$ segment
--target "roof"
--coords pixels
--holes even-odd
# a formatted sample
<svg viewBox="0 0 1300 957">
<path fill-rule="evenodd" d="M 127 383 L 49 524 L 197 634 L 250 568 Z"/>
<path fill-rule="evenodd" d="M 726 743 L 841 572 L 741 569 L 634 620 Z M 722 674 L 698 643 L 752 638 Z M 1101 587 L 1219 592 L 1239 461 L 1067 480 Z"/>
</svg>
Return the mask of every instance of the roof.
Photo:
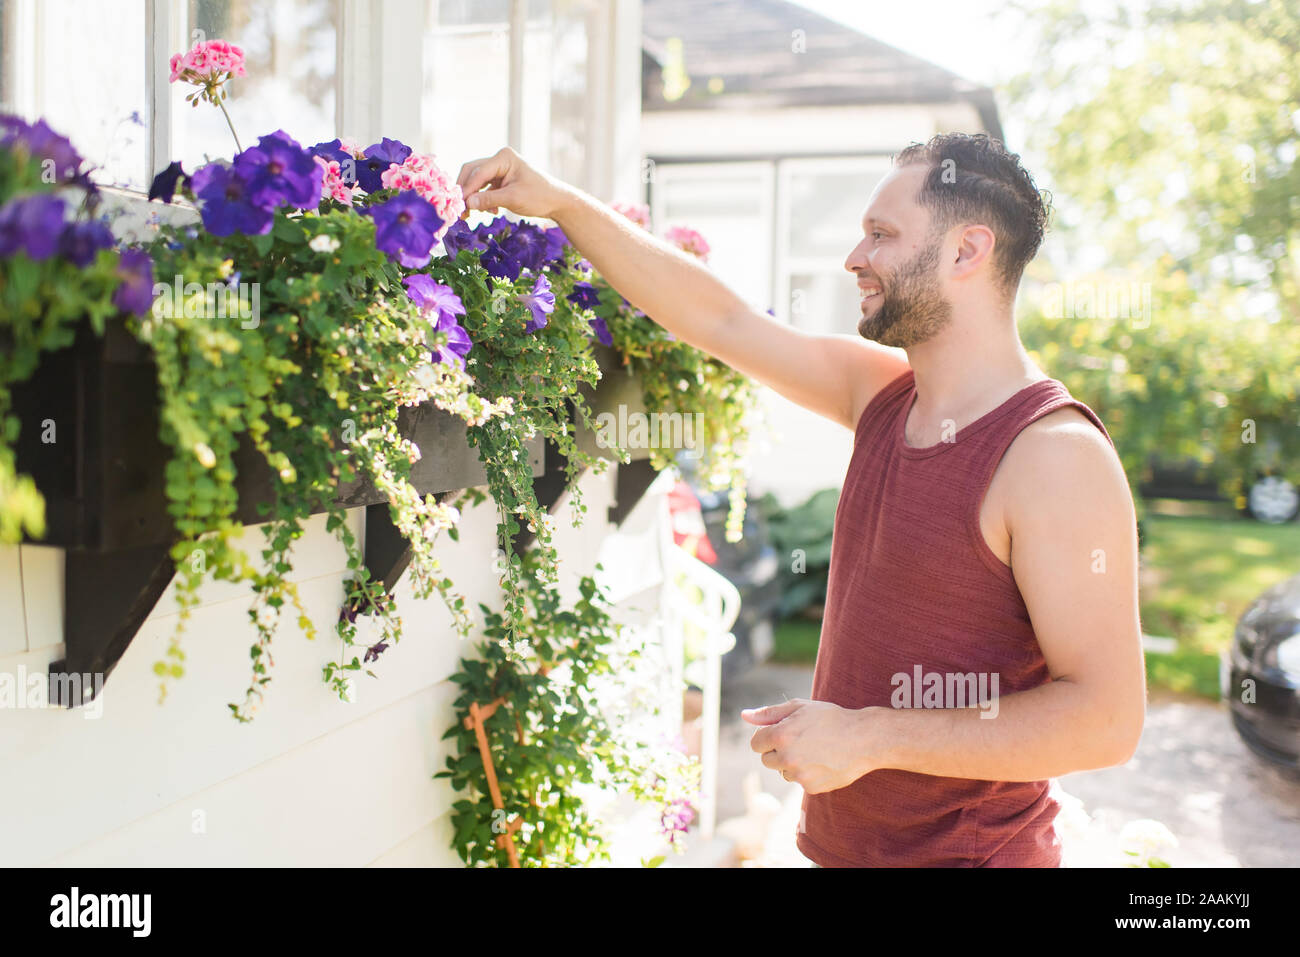
<svg viewBox="0 0 1300 957">
<path fill-rule="evenodd" d="M 642 106 L 645 111 L 803 106 L 970 102 L 976 109 L 987 132 L 1001 139 L 1003 134 L 992 90 L 787 0 L 643 0 Z M 670 92 L 683 65 L 690 85 L 673 100 L 665 96 L 666 79 Z M 803 52 L 796 52 L 797 41 L 802 44 Z"/>
</svg>

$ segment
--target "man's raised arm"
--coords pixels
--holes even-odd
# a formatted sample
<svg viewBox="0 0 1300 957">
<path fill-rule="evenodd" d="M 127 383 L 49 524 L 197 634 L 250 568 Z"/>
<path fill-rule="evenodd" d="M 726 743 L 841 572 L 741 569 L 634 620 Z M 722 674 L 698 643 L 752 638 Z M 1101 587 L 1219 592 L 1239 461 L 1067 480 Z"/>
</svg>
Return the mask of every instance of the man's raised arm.
<svg viewBox="0 0 1300 957">
<path fill-rule="evenodd" d="M 815 335 L 796 330 L 752 308 L 697 260 L 639 227 L 591 195 L 532 168 L 515 152 L 506 147 L 493 156 L 466 163 L 458 178 L 470 209 L 496 212 L 501 205 L 521 215 L 552 218 L 598 273 L 639 310 L 680 339 L 779 392 L 792 401 L 852 429 L 869 397 L 908 368 L 904 353 L 849 335 Z"/>
</svg>

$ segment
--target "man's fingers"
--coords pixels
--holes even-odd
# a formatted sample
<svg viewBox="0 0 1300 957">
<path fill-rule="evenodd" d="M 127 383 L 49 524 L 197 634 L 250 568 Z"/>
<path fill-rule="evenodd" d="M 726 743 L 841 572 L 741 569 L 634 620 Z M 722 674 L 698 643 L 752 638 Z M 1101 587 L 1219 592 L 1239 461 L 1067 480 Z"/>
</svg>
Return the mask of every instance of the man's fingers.
<svg viewBox="0 0 1300 957">
<path fill-rule="evenodd" d="M 505 165 L 497 156 L 482 158 L 465 163 L 462 167 L 457 179 L 457 183 L 465 194 L 476 192 L 491 181 L 495 177 L 505 173 Z"/>
<path fill-rule="evenodd" d="M 496 213 L 498 206 L 504 205 L 510 208 L 513 192 L 508 188 L 482 190 L 471 195 L 466 198 L 467 209 L 486 211 Z"/>
<path fill-rule="evenodd" d="M 785 766 L 779 752 L 775 750 L 771 750 L 763 753 L 760 757 L 761 763 L 770 768 L 777 770 L 782 770 Z"/>
<path fill-rule="evenodd" d="M 757 725 L 768 725 L 777 723 L 789 716 L 805 704 L 804 699 L 793 699 L 782 704 L 752 709 L 745 709 L 741 711 L 742 718 L 749 723 Z"/>
</svg>

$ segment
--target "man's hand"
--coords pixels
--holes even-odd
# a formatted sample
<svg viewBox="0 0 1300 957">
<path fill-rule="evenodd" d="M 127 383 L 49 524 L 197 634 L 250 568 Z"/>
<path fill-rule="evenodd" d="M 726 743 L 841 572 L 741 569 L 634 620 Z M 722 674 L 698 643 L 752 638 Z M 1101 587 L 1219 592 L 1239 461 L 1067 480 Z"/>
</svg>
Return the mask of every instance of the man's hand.
<svg viewBox="0 0 1300 957">
<path fill-rule="evenodd" d="M 783 704 L 741 711 L 742 717 L 752 724 L 761 725 L 750 740 L 752 749 L 761 754 L 763 765 L 781 771 L 786 780 L 801 785 L 807 794 L 815 794 L 843 788 L 881 765 L 871 757 L 874 750 L 871 740 L 871 709 L 855 710 L 844 708 L 829 702 L 793 699 Z"/>
<path fill-rule="evenodd" d="M 461 218 L 466 218 L 470 210 L 481 210 L 495 214 L 502 205 L 519 215 L 555 219 L 554 214 L 565 197 L 565 184 L 533 168 L 517 153 L 509 147 L 504 147 L 492 156 L 475 160 L 463 165 L 457 179 L 466 200 L 466 211 Z"/>
</svg>

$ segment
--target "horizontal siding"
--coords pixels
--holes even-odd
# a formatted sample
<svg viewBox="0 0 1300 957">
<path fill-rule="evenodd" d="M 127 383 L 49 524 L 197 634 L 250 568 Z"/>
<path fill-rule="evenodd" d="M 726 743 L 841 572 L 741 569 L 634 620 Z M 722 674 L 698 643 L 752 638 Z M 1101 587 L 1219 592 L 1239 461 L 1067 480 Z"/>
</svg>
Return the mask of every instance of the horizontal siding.
<svg viewBox="0 0 1300 957">
<path fill-rule="evenodd" d="M 433 781 L 448 752 L 441 735 L 454 719 L 455 686 L 445 680 L 472 643 L 458 640 L 440 598 L 417 602 L 404 579 L 397 591 L 407 636 L 372 666 L 380 678 L 359 677 L 354 703 L 340 702 L 321 681 L 321 669 L 339 648 L 332 636 L 345 576 L 343 554 L 317 516 L 295 548 L 295 573 L 306 608 L 322 637 L 307 642 L 288 616 L 272 649 L 275 663 L 265 702 L 253 723 L 244 726 L 232 719 L 225 703 L 240 699 L 249 677 L 249 596 L 245 588 L 209 582 L 182 643 L 187 670 L 160 707 L 152 664 L 163 655 L 177 620 L 167 595 L 123 656 L 96 705 L 78 711 L 19 709 L 1 713 L 0 758 L 11 786 L 0 792 L 0 863 L 8 865 L 296 865 L 457 866 L 447 809 L 455 798 L 445 780 Z M 572 528 L 566 503 L 558 511 L 554 540 L 561 555 L 561 591 L 572 601 L 578 577 L 601 559 L 611 582 L 653 578 L 662 494 L 648 496 L 617 534 L 604 521 L 613 490 L 613 468 L 602 476 L 586 475 L 582 486 L 588 510 L 583 528 Z M 496 515 L 490 501 L 462 516 L 460 541 L 439 540 L 438 557 L 477 613 L 478 601 L 500 608 L 499 589 L 491 565 Z M 54 593 L 62 563 L 48 548 L 27 588 L 42 596 Z M 0 657 L 3 672 L 24 661 L 29 671 L 46 665 L 61 649 L 50 645 L 44 652 Z M 195 833 L 196 812 L 202 812 L 205 832 Z M 363 511 L 348 516 L 360 533 Z"/>
<path fill-rule="evenodd" d="M 25 618 L 19 546 L 0 545 L 0 656 L 16 655 L 27 651 Z"/>
</svg>

